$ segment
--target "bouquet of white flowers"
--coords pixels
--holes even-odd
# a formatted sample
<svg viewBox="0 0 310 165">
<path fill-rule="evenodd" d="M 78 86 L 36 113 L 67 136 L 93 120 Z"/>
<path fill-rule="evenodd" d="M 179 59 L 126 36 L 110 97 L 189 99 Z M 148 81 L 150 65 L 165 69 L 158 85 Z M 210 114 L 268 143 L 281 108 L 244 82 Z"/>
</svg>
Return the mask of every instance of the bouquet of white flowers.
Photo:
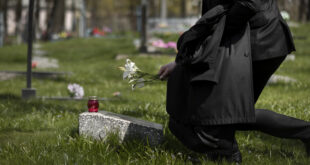
<svg viewBox="0 0 310 165">
<path fill-rule="evenodd" d="M 160 81 L 160 77 L 157 75 L 150 74 L 145 72 L 143 72 L 136 66 L 134 62 L 133 62 L 129 59 L 127 59 L 124 67 L 119 67 L 119 69 L 123 71 L 123 78 L 124 80 L 127 79 L 131 85 L 133 91 L 137 86 L 137 88 L 141 88 L 145 86 L 145 84 L 149 83 L 153 83 L 157 81 L 159 82 Z"/>
<path fill-rule="evenodd" d="M 68 87 L 67 87 L 69 95 L 72 97 L 77 98 L 83 98 L 84 94 L 84 90 L 83 87 L 78 84 L 74 83 L 72 84 L 68 84 Z"/>
</svg>

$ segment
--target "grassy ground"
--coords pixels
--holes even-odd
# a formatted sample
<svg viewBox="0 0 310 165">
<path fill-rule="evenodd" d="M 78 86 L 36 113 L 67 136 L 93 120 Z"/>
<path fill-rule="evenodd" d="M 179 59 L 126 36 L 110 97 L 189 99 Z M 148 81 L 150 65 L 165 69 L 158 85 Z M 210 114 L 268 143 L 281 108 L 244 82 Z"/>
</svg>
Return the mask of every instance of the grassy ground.
<svg viewBox="0 0 310 165">
<path fill-rule="evenodd" d="M 26 101 L 21 99 L 21 89 L 26 86 L 24 76 L 0 82 L 0 164 L 191 164 L 187 156 L 195 155 L 202 159 L 202 156 L 191 152 L 181 145 L 167 129 L 167 121 L 168 117 L 165 111 L 165 82 L 133 91 L 129 87 L 127 83 L 121 79 L 122 73 L 116 68 L 124 64 L 124 60 L 115 60 L 116 54 L 128 54 L 132 60 L 136 62 L 139 67 L 147 72 L 156 73 L 161 65 L 173 60 L 173 57 L 166 56 L 154 57 L 147 57 L 137 56 L 137 52 L 132 45 L 132 39 L 87 39 L 83 40 L 77 39 L 59 42 L 43 44 L 43 49 L 49 52 L 47 56 L 60 60 L 60 68 L 47 71 L 63 71 L 74 72 L 72 76 L 55 79 L 33 79 L 33 85 L 37 90 L 39 96 L 68 96 L 66 89 L 68 83 L 79 83 L 84 87 L 86 96 L 96 95 L 102 97 L 113 97 L 112 92 L 120 91 L 122 95 L 113 101 L 100 102 L 100 107 L 104 110 L 128 115 L 163 124 L 165 129 L 164 135 L 165 139 L 162 145 L 154 147 L 146 146 L 138 142 L 132 141 L 120 144 L 114 136 L 110 136 L 105 143 L 78 136 L 78 117 L 79 113 L 86 111 L 86 102 L 80 101 L 48 101 L 36 100 Z M 296 36 L 307 36 L 307 40 L 296 40 L 298 51 L 296 61 L 284 63 L 276 73 L 297 79 L 298 83 L 286 85 L 279 84 L 266 87 L 256 107 L 270 109 L 280 113 L 310 121 L 310 46 L 309 24 L 293 30 Z M 243 157 L 244 164 L 298 164 L 302 165 L 310 163 L 310 159 L 305 156 L 304 146 L 300 141 L 275 138 L 259 132 L 238 132 L 237 137 Z M 20 46 L 8 46 L 0 49 L 0 70 L 26 70 L 26 45 Z M 215 164 L 204 160 L 202 164 Z"/>
</svg>

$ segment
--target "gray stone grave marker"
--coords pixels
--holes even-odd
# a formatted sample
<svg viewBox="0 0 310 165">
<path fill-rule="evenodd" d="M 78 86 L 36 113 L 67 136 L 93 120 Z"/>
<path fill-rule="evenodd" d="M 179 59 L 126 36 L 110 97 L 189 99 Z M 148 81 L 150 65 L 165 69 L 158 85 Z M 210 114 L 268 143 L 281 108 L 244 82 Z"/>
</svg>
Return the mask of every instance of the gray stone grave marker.
<svg viewBox="0 0 310 165">
<path fill-rule="evenodd" d="M 110 112 L 102 111 L 97 112 L 99 113 L 93 113 L 85 112 L 79 115 L 79 134 L 89 136 L 99 140 L 104 140 L 109 133 L 117 133 L 119 137 L 121 142 L 130 139 L 134 139 L 141 140 L 148 143 L 152 146 L 160 144 L 163 139 L 163 126 L 159 124 L 146 121 L 131 117 Z"/>
</svg>

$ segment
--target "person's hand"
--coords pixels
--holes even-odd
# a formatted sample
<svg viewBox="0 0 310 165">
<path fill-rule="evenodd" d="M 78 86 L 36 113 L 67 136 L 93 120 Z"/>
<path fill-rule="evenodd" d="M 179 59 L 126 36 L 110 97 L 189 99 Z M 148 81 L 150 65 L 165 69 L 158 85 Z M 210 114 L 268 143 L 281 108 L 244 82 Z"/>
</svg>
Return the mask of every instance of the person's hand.
<svg viewBox="0 0 310 165">
<path fill-rule="evenodd" d="M 176 66 L 176 62 L 172 62 L 170 63 L 165 65 L 161 67 L 158 73 L 159 76 L 161 80 L 163 80 L 167 78 L 168 78 L 168 77 L 172 71 L 173 71 Z"/>
</svg>

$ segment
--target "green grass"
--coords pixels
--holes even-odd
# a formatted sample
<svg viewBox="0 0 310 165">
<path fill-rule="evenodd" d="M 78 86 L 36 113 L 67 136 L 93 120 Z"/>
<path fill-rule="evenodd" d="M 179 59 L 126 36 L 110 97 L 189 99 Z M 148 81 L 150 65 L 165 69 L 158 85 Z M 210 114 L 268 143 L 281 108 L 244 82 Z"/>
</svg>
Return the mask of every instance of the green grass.
<svg viewBox="0 0 310 165">
<path fill-rule="evenodd" d="M 127 54 L 142 70 L 152 73 L 156 73 L 160 66 L 173 60 L 170 56 L 146 57 L 138 56 L 130 38 L 110 39 L 101 39 L 75 39 L 66 41 L 50 43 L 43 43 L 43 49 L 48 52 L 48 56 L 59 60 L 60 68 L 43 70 L 39 71 L 62 71 L 73 72 L 73 75 L 55 79 L 33 79 L 33 87 L 36 88 L 39 96 L 68 96 L 66 89 L 68 83 L 78 83 L 84 87 L 86 96 L 96 95 L 100 97 L 113 98 L 113 93 L 117 91 L 121 92 L 121 97 L 108 101 L 100 102 L 101 109 L 131 116 L 163 124 L 165 141 L 160 146 L 152 147 L 139 142 L 131 141 L 120 144 L 115 136 L 111 136 L 104 142 L 94 140 L 78 135 L 78 115 L 87 110 L 85 101 L 63 101 L 31 100 L 27 101 L 21 99 L 21 89 L 25 87 L 26 77 L 20 77 L 0 82 L 0 164 L 191 164 L 187 157 L 194 155 L 202 159 L 203 157 L 186 149 L 169 131 L 167 127 L 168 116 L 165 111 L 165 98 L 166 86 L 165 82 L 132 91 L 127 83 L 121 79 L 122 74 L 116 67 L 123 65 L 125 60 L 115 60 L 116 54 Z M 284 62 L 277 73 L 298 79 L 298 83 L 286 85 L 282 84 L 267 86 L 261 96 L 256 107 L 269 109 L 287 115 L 310 121 L 310 46 L 309 24 L 293 30 L 296 36 L 307 35 L 307 40 L 296 40 L 297 49 L 295 62 Z M 259 132 L 238 132 L 237 137 L 243 157 L 244 164 L 256 165 L 267 164 L 309 164 L 310 160 L 305 155 L 304 146 L 300 141 L 275 138 Z M 8 46 L 0 49 L 0 70 L 14 70 L 23 71 L 26 67 L 26 45 Z M 216 164 L 204 160 L 202 164 Z M 170 39 L 176 36 L 162 36 Z"/>
</svg>

